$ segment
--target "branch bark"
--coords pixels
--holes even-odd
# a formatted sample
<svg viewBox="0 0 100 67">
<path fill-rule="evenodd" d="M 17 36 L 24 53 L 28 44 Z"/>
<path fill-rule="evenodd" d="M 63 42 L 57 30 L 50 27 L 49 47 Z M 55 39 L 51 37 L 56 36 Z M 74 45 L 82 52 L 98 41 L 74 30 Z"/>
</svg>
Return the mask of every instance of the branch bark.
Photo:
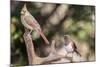
<svg viewBox="0 0 100 67">
<path fill-rule="evenodd" d="M 52 41 L 51 46 L 51 51 L 49 55 L 47 57 L 43 58 L 40 57 L 36 55 L 34 48 L 34 42 L 33 44 L 32 39 L 31 35 L 30 35 L 28 30 L 26 28 L 25 31 L 24 35 L 23 35 L 26 47 L 28 56 L 28 60 L 30 65 L 35 64 L 42 64 L 49 63 L 53 61 L 58 60 L 62 58 L 66 58 L 66 56 L 59 55 L 57 54 L 54 46 L 55 44 L 55 40 Z"/>
</svg>

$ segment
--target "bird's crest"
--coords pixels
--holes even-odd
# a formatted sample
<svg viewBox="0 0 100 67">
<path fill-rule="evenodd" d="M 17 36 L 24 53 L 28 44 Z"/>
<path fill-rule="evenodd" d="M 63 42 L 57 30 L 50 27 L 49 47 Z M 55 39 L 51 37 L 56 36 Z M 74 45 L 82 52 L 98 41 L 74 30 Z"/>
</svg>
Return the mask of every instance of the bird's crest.
<svg viewBox="0 0 100 67">
<path fill-rule="evenodd" d="M 23 7 L 23 9 L 27 9 L 26 4 L 26 2 Z"/>
<path fill-rule="evenodd" d="M 27 14 L 25 13 L 28 12 L 26 5 L 25 3 L 21 11 L 21 14 L 23 15 Z"/>
</svg>

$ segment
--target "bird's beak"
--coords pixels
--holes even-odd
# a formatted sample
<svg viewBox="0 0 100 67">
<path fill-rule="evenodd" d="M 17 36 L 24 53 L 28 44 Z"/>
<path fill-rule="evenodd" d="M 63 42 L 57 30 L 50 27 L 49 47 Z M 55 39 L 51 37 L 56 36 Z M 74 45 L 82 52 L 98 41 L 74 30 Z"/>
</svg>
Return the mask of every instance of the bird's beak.
<svg viewBox="0 0 100 67">
<path fill-rule="evenodd" d="M 22 15 L 26 14 L 22 11 L 19 13 Z"/>
</svg>

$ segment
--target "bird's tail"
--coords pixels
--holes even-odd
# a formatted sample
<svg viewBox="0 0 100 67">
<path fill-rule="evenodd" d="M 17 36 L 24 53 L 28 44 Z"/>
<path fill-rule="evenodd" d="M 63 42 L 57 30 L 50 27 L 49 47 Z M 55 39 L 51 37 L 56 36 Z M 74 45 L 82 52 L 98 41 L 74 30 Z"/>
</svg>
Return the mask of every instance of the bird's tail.
<svg viewBox="0 0 100 67">
<path fill-rule="evenodd" d="M 77 50 L 74 50 L 80 57 L 81 55 Z"/>
<path fill-rule="evenodd" d="M 49 42 L 47 38 L 45 36 L 42 31 L 39 31 L 39 32 L 41 36 L 44 40 L 46 43 L 47 44 L 49 44 Z"/>
</svg>

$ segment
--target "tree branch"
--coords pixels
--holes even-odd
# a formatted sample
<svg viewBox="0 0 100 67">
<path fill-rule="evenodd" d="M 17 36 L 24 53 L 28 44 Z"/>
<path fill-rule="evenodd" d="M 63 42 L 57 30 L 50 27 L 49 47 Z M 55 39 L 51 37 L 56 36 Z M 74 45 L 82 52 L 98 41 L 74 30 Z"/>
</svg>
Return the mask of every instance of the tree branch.
<svg viewBox="0 0 100 67">
<path fill-rule="evenodd" d="M 47 57 L 43 58 L 40 57 L 36 55 L 34 48 L 34 42 L 33 44 L 32 39 L 31 35 L 30 35 L 28 30 L 26 28 L 25 31 L 24 35 L 23 35 L 26 47 L 28 56 L 28 60 L 30 65 L 34 64 L 38 64 L 51 63 L 53 61 L 58 60 L 62 58 L 66 58 L 66 56 L 64 56 L 58 55 L 55 49 L 55 40 L 52 41 L 51 46 L 51 51 L 49 55 Z"/>
</svg>

